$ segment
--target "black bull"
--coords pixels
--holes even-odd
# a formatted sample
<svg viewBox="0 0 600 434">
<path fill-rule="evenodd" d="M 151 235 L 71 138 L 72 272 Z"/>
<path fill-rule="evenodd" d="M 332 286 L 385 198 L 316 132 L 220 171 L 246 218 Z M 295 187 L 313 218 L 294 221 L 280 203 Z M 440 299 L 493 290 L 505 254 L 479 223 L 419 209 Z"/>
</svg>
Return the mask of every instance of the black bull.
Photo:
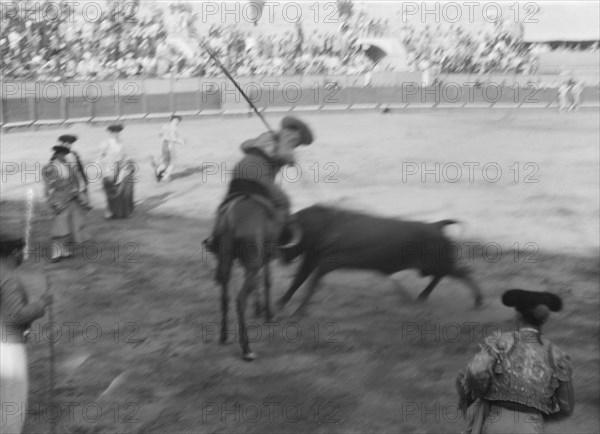
<svg viewBox="0 0 600 434">
<path fill-rule="evenodd" d="M 443 227 L 457 222 L 450 220 L 445 220 L 432 224 L 376 217 L 355 212 L 317 205 L 301 210 L 295 215 L 303 233 L 301 241 L 297 246 L 284 250 L 282 259 L 290 261 L 302 254 L 303 259 L 291 286 L 279 302 L 279 307 L 283 308 L 301 285 L 310 277 L 307 293 L 298 311 L 304 313 L 321 277 L 337 269 L 354 269 L 373 270 L 388 275 L 407 269 L 418 269 L 422 276 L 433 276 L 432 280 L 419 296 L 420 301 L 425 300 L 443 277 L 451 276 L 462 280 L 471 290 L 477 307 L 482 304 L 481 290 L 470 276 L 468 268 L 457 263 L 456 247 L 443 233 Z"/>
</svg>

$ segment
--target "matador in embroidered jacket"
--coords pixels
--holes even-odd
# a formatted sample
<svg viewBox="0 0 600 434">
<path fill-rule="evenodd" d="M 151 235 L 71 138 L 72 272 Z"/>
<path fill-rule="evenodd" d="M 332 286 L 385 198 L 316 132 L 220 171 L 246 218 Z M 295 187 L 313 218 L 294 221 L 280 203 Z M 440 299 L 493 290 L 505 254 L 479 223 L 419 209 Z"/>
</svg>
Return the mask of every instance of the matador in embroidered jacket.
<svg viewBox="0 0 600 434">
<path fill-rule="evenodd" d="M 574 396 L 572 382 L 572 365 L 568 354 L 541 336 L 541 328 L 547 319 L 550 311 L 559 311 L 562 307 L 562 299 L 551 293 L 517 290 L 510 290 L 503 295 L 503 304 L 517 309 L 519 326 L 517 330 L 509 333 L 499 333 L 485 339 L 480 351 L 470 362 L 466 371 L 456 380 L 462 408 L 468 421 L 467 433 L 542 433 L 544 422 L 564 418 L 572 413 L 574 405 Z"/>
</svg>

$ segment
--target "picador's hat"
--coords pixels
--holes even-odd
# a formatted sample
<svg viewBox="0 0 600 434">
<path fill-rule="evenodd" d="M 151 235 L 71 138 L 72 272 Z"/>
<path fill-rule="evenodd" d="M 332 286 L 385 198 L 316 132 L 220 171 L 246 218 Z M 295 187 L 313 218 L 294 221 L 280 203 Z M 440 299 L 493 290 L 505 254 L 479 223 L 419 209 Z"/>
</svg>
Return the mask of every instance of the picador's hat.
<svg viewBox="0 0 600 434">
<path fill-rule="evenodd" d="M 11 254 L 14 250 L 23 248 L 26 244 L 22 238 L 11 237 L 3 233 L 0 236 L 0 253 L 2 257 L 6 257 Z"/>
<path fill-rule="evenodd" d="M 301 133 L 301 144 L 310 145 L 314 141 L 314 137 L 312 132 L 307 124 L 296 118 L 291 116 L 287 116 L 282 119 L 281 124 L 281 129 L 290 129 L 298 131 Z"/>
<path fill-rule="evenodd" d="M 537 306 L 542 305 L 546 306 L 550 311 L 557 312 L 562 309 L 562 299 L 557 295 L 547 292 L 540 292 L 517 289 L 512 289 L 505 292 L 502 297 L 502 303 L 509 307 L 513 307 L 520 312 L 532 310 Z"/>
<path fill-rule="evenodd" d="M 114 124 L 112 125 L 111 125 L 106 129 L 110 132 L 119 132 L 123 130 L 124 128 L 122 125 L 118 124 Z"/>
<path fill-rule="evenodd" d="M 62 143 L 66 143 L 71 144 L 77 141 L 78 139 L 78 137 L 74 135 L 62 135 L 57 139 Z"/>
</svg>

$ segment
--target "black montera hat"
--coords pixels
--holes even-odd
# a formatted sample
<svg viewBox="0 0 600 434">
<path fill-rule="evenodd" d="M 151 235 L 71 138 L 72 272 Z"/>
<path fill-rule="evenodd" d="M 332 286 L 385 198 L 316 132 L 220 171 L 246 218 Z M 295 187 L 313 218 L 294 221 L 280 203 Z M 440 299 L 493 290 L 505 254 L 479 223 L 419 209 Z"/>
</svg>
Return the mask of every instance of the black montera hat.
<svg viewBox="0 0 600 434">
<path fill-rule="evenodd" d="M 512 289 L 505 292 L 502 297 L 502 303 L 509 307 L 514 307 L 516 310 L 521 311 L 531 310 L 540 305 L 545 305 L 550 311 L 557 312 L 562 309 L 562 300 L 558 295 L 548 292 L 543 292 L 531 291 L 520 289 Z"/>
<path fill-rule="evenodd" d="M 61 135 L 58 139 L 59 141 L 63 143 L 67 143 L 71 144 L 78 140 L 78 137 L 74 135 Z"/>
<path fill-rule="evenodd" d="M 282 119 L 281 124 L 281 129 L 291 129 L 299 131 L 301 134 L 301 144 L 310 145 L 314 140 L 314 136 L 307 124 L 300 120 L 291 116 L 287 116 Z"/>
<path fill-rule="evenodd" d="M 111 125 L 106 129 L 110 132 L 119 132 L 123 130 L 124 128 L 122 125 L 118 124 L 114 124 L 112 125 Z"/>
</svg>

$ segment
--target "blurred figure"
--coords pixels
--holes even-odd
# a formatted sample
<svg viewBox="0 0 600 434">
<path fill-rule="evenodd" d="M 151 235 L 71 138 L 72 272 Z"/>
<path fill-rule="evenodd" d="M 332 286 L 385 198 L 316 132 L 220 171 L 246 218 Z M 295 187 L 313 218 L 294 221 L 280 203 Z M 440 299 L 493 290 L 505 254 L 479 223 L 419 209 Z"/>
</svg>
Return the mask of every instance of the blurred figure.
<svg viewBox="0 0 600 434">
<path fill-rule="evenodd" d="M 570 101 L 570 80 L 569 80 L 562 83 L 558 90 L 558 94 L 559 112 L 564 112 L 568 111 L 569 107 L 571 106 Z"/>
<path fill-rule="evenodd" d="M 370 87 L 371 85 L 372 76 L 372 72 L 371 71 L 367 71 L 365 74 L 364 84 L 363 87 Z"/>
<path fill-rule="evenodd" d="M 583 83 L 576 81 L 572 76 L 560 86 L 558 91 L 559 107 L 559 112 L 572 111 L 577 111 L 581 105 L 581 97 L 583 90 Z"/>
<path fill-rule="evenodd" d="M 79 156 L 71 148 L 77 137 L 72 135 L 63 135 L 58 138 L 59 143 L 52 148 L 54 152 L 49 162 L 44 168 L 45 193 L 50 207 L 54 215 L 51 235 L 54 241 L 51 246 L 49 260 L 55 262 L 73 255 L 73 246 L 88 239 L 84 229 L 85 217 L 90 208 L 87 189 L 88 181 Z"/>
<path fill-rule="evenodd" d="M 459 375 L 457 382 L 460 404 L 468 424 L 467 433 L 474 434 L 542 433 L 544 421 L 557 420 L 571 415 L 574 407 L 574 395 L 572 383 L 572 367 L 569 355 L 541 337 L 541 330 L 551 311 L 561 311 L 562 299 L 551 293 L 515 289 L 504 292 L 502 303 L 517 310 L 518 329 L 511 333 L 502 333 L 486 338 L 481 350 L 469 363 L 466 373 Z"/>
<path fill-rule="evenodd" d="M 162 139 L 162 151 L 161 158 L 158 164 L 155 163 L 153 157 L 151 156 L 151 161 L 154 168 L 157 182 L 160 182 L 161 180 L 170 181 L 174 167 L 176 155 L 175 145 L 182 145 L 186 142 L 182 138 L 178 128 L 182 120 L 181 116 L 172 115 L 169 123 L 163 126 L 159 134 Z"/>
<path fill-rule="evenodd" d="M 133 190 L 134 184 L 136 181 L 133 176 L 136 171 L 135 163 L 126 156 L 124 145 L 120 138 L 120 133 L 123 129 L 123 125 L 110 125 L 107 129 L 109 133 L 109 137 L 106 141 L 102 143 L 99 159 L 99 163 L 102 171 L 103 187 L 106 195 L 107 203 L 105 214 L 105 219 L 118 218 L 126 218 L 133 212 L 134 206 Z"/>
<path fill-rule="evenodd" d="M 433 73 L 432 66 L 430 62 L 426 59 L 424 59 L 419 63 L 419 67 L 421 70 L 421 83 L 423 87 L 428 87 L 433 85 L 434 81 L 432 73 Z"/>
<path fill-rule="evenodd" d="M 281 130 L 276 133 L 266 132 L 254 139 L 247 140 L 240 146 L 245 156 L 235 167 L 235 172 L 225 199 L 219 208 L 215 226 L 211 236 L 203 242 L 209 251 L 217 253 L 221 228 L 219 222 L 227 207 L 224 206 L 230 198 L 241 195 L 254 194 L 265 196 L 274 207 L 274 220 L 276 225 L 283 227 L 280 243 L 284 243 L 292 231 L 290 227 L 290 202 L 284 191 L 275 184 L 275 178 L 280 169 L 287 165 L 295 164 L 294 149 L 299 146 L 311 144 L 314 140 L 313 135 L 308 125 L 296 118 L 287 115 L 281 122 Z"/>
<path fill-rule="evenodd" d="M 583 82 L 572 79 L 571 82 L 571 99 L 572 103 L 570 107 L 570 110 L 578 111 L 581 105 L 582 100 L 581 96 L 583 91 Z"/>
<path fill-rule="evenodd" d="M 0 234 L 0 320 L 2 337 L 0 343 L 0 403 L 2 410 L 2 416 L 0 424 L 0 432 L 10 434 L 22 432 L 28 398 L 28 367 L 25 332 L 33 321 L 43 316 L 46 308 L 52 301 L 52 295 L 46 291 L 38 301 L 30 302 L 27 294 L 17 276 L 18 270 L 23 258 L 25 244 L 23 240 Z"/>
</svg>

